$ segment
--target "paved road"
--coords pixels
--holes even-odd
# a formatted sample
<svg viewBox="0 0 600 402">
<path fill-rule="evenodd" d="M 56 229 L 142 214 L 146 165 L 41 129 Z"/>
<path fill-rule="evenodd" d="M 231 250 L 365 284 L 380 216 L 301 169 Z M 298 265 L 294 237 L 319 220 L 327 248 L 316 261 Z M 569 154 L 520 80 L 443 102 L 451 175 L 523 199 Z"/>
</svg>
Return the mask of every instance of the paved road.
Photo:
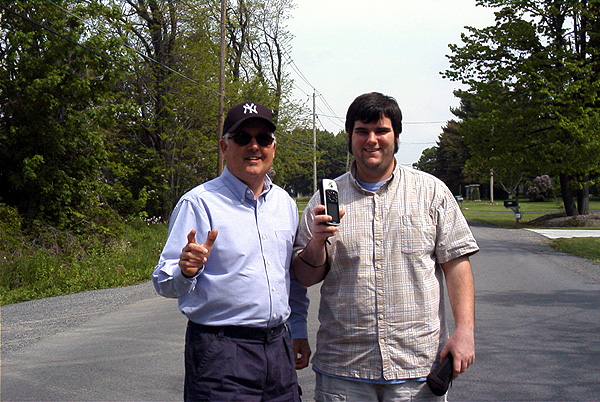
<svg viewBox="0 0 600 402">
<path fill-rule="evenodd" d="M 472 228 L 483 250 L 472 258 L 476 280 L 477 322 L 477 360 L 475 365 L 455 382 L 449 397 L 450 401 L 588 401 L 600 399 L 600 377 L 597 363 L 600 359 L 600 266 L 553 250 L 545 245 L 546 238 L 531 231 L 491 228 L 478 225 Z M 177 312 L 176 302 L 156 296 L 150 283 L 137 286 L 92 292 L 6 306 L 1 309 L 2 356 L 0 401 L 180 401 L 182 393 L 184 317 Z M 312 400 L 315 378 L 309 368 L 298 373 L 305 394 L 304 401 Z M 310 288 L 312 301 L 309 327 L 312 346 L 317 326 L 316 319 L 318 287 Z"/>
<path fill-rule="evenodd" d="M 522 230 L 489 228 L 478 224 L 472 228 L 482 250 L 472 258 L 476 284 L 476 335 L 477 353 L 475 365 L 456 381 L 450 395 L 450 401 L 598 401 L 600 397 L 600 376 L 598 370 L 600 355 L 600 266 L 579 258 L 555 251 L 545 245 L 547 238 L 533 232 Z"/>
</svg>

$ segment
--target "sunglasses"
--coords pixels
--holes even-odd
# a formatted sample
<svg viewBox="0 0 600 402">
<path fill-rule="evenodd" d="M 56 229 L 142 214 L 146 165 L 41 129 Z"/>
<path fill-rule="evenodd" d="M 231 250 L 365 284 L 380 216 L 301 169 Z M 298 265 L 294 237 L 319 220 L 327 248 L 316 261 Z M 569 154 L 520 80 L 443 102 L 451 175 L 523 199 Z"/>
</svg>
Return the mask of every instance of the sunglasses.
<svg viewBox="0 0 600 402">
<path fill-rule="evenodd" d="M 260 146 L 265 147 L 269 146 L 275 141 L 275 137 L 271 135 L 267 134 L 261 134 L 254 136 L 244 132 L 242 132 L 234 135 L 226 134 L 225 139 L 231 138 L 238 145 L 243 146 L 247 145 L 251 142 L 253 138 L 257 140 L 256 141 Z"/>
</svg>

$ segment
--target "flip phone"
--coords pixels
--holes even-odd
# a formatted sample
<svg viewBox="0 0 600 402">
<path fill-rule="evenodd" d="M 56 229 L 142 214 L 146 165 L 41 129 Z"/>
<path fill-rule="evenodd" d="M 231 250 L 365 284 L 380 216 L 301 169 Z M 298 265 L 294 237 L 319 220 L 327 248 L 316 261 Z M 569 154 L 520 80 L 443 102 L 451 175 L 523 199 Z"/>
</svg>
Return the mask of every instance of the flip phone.
<svg viewBox="0 0 600 402">
<path fill-rule="evenodd" d="M 339 204 L 338 191 L 336 182 L 332 180 L 328 179 L 322 179 L 319 186 L 321 204 L 325 206 L 325 210 L 324 214 L 331 216 L 333 219 L 325 224 L 332 225 L 339 225 L 340 223 Z"/>
</svg>

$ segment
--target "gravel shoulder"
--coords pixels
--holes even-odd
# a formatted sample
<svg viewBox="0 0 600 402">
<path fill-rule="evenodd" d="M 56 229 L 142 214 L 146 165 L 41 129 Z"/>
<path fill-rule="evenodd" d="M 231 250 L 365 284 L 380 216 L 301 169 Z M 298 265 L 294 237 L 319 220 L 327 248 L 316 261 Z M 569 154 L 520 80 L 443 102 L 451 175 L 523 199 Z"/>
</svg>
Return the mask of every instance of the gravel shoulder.
<svg viewBox="0 0 600 402">
<path fill-rule="evenodd" d="M 154 296 L 155 292 L 152 283 L 149 281 L 139 285 L 117 288 L 97 290 L 13 304 L 0 307 L 0 346 L 2 357 L 15 352 L 24 347 L 47 337 L 70 329 L 79 326 L 93 318 L 134 302 Z"/>
</svg>

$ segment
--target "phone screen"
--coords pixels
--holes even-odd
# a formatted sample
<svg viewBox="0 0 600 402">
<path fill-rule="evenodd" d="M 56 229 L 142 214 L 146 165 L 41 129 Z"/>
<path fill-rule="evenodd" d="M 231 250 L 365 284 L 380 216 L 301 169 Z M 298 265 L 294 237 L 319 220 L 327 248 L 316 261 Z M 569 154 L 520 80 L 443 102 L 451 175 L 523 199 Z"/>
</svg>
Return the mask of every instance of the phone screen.
<svg viewBox="0 0 600 402">
<path fill-rule="evenodd" d="M 326 190 L 327 213 L 332 217 L 332 222 L 336 223 L 340 223 L 339 210 L 337 192 L 332 190 Z"/>
</svg>

